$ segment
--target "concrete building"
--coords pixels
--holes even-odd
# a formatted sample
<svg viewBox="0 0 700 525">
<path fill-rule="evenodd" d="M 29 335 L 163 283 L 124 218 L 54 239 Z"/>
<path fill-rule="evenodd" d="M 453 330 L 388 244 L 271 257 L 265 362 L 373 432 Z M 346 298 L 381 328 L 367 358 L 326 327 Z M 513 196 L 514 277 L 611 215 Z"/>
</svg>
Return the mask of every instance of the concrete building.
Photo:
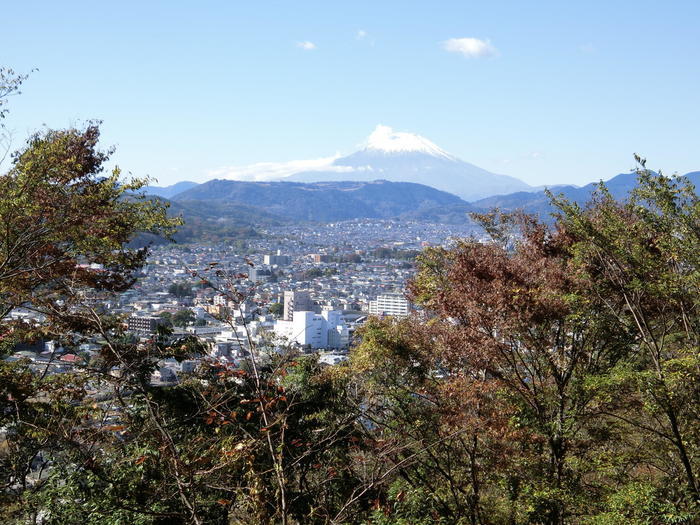
<svg viewBox="0 0 700 525">
<path fill-rule="evenodd" d="M 291 257 L 287 255 L 282 255 L 279 249 L 276 254 L 268 254 L 264 255 L 263 261 L 265 265 L 271 266 L 275 265 L 280 266 L 286 266 L 291 264 Z"/>
<path fill-rule="evenodd" d="M 409 315 L 410 309 L 410 302 L 401 294 L 395 293 L 378 295 L 376 300 L 369 302 L 369 311 L 370 315 L 384 316 L 405 317 Z"/>
<path fill-rule="evenodd" d="M 218 306 L 227 306 L 229 301 L 228 297 L 224 294 L 216 294 L 212 299 L 213 305 Z"/>
<path fill-rule="evenodd" d="M 313 302 L 308 291 L 284 291 L 284 302 L 283 319 L 287 321 L 293 321 L 293 316 L 295 311 L 313 311 Z"/>
<path fill-rule="evenodd" d="M 295 311 L 293 321 L 277 321 L 274 328 L 275 334 L 279 337 L 283 337 L 300 345 L 315 349 L 341 349 L 349 347 L 349 333 L 348 328 L 343 319 L 340 311 L 330 311 L 326 310 L 320 314 L 310 311 Z"/>
<path fill-rule="evenodd" d="M 127 327 L 129 331 L 144 334 L 153 334 L 157 331 L 157 327 L 164 322 L 160 317 L 150 316 L 133 316 L 127 319 Z"/>
<path fill-rule="evenodd" d="M 262 267 L 264 268 L 251 268 L 248 275 L 250 280 L 254 282 L 267 282 L 272 278 L 272 273 L 270 269 Z"/>
</svg>

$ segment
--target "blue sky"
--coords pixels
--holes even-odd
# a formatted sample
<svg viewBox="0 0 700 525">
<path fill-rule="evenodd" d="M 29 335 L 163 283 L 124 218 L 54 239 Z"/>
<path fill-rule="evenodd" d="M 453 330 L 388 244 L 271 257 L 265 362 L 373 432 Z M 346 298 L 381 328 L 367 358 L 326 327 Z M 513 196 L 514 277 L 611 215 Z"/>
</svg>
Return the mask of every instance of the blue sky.
<svg viewBox="0 0 700 525">
<path fill-rule="evenodd" d="M 27 0 L 3 4 L 0 25 L 0 64 L 25 72 L 37 67 L 20 95 L 11 100 L 9 122 L 17 146 L 39 126 L 64 127 L 90 119 L 102 119 L 104 144 L 117 146 L 114 160 L 127 172 L 156 177 L 163 186 L 181 180 L 205 181 L 223 167 L 318 158 L 354 151 L 379 123 L 423 135 L 454 155 L 491 171 L 515 176 L 531 184 L 585 183 L 630 170 L 634 151 L 648 157 L 650 166 L 672 172 L 699 170 L 700 108 L 700 1 L 475 2 L 467 1 L 290 1 L 286 2 L 186 1 L 56 2 Z"/>
</svg>

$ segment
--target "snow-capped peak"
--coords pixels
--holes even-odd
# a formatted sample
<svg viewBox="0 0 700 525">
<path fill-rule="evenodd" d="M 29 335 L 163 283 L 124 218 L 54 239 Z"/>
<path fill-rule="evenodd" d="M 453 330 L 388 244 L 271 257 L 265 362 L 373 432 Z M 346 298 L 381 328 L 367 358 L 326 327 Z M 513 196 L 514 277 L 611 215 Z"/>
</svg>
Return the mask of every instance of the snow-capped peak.
<svg viewBox="0 0 700 525">
<path fill-rule="evenodd" d="M 453 156 L 448 153 L 429 140 L 416 134 L 405 132 L 394 132 L 391 127 L 379 124 L 368 138 L 363 148 L 367 150 L 390 153 L 418 152 L 452 160 L 457 160 Z"/>
</svg>

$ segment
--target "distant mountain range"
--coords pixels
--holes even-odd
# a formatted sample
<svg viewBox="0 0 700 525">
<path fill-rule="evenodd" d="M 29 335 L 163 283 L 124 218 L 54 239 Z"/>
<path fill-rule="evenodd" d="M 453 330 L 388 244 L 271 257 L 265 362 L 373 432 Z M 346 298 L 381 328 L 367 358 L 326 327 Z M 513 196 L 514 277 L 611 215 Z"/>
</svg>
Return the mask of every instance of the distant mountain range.
<svg viewBox="0 0 700 525">
<path fill-rule="evenodd" d="M 186 223 L 179 235 L 182 240 L 226 238 L 258 234 L 256 228 L 291 222 L 332 222 L 360 218 L 392 218 L 447 223 L 463 223 L 469 221 L 469 212 L 480 212 L 497 207 L 506 211 L 519 209 L 549 221 L 553 210 L 543 188 L 534 188 L 515 178 L 492 173 L 456 158 L 427 139 L 413 133 L 395 132 L 387 126 L 378 126 L 358 151 L 343 157 L 338 156 L 313 162 L 300 161 L 291 163 L 294 167 L 313 165 L 313 170 L 288 172 L 281 181 L 251 181 L 216 179 L 201 184 L 185 181 L 167 187 L 151 186 L 144 189 L 146 193 L 170 200 L 172 214 L 184 216 Z M 624 199 L 635 184 L 637 178 L 632 172 L 615 176 L 605 183 L 614 198 Z M 595 183 L 581 187 L 560 185 L 551 187 L 553 192 L 582 205 L 590 199 Z M 262 163 L 263 168 L 270 165 L 274 167 L 264 178 L 281 177 L 278 164 Z M 232 169 L 231 176 L 260 177 L 260 173 L 248 170 L 243 172 Z M 686 175 L 695 185 L 700 184 L 700 172 L 693 172 Z"/>
<path fill-rule="evenodd" d="M 357 182 L 348 181 L 307 183 L 289 182 L 250 182 L 223 180 L 214 180 L 191 188 L 172 197 L 171 200 L 182 207 L 201 208 L 203 203 L 211 203 L 213 208 L 220 207 L 225 203 L 229 205 L 236 204 L 252 207 L 267 214 L 288 220 L 329 222 L 360 218 L 392 218 L 410 212 L 466 203 L 457 196 L 421 184 L 383 181 Z"/>
<path fill-rule="evenodd" d="M 495 207 L 505 210 L 522 210 L 527 213 L 546 218 L 554 211 L 544 191 L 535 192 L 521 192 L 485 198 L 472 203 L 471 206 L 482 210 L 491 209 Z M 636 185 L 636 175 L 632 173 L 622 173 L 604 182 L 612 197 L 618 200 L 624 200 Z M 591 183 L 582 187 L 568 186 L 559 186 L 552 189 L 552 193 L 556 195 L 562 195 L 568 200 L 582 205 L 589 201 L 598 183 Z M 685 175 L 696 188 L 700 185 L 700 172 L 690 172 Z"/>
<path fill-rule="evenodd" d="M 251 182 L 224 180 L 213 180 L 203 184 L 193 185 L 165 200 L 170 202 L 170 214 L 184 216 L 185 224 L 175 238 L 182 241 L 227 239 L 256 236 L 260 228 L 294 222 L 332 222 L 359 218 L 398 219 L 455 224 L 470 221 L 469 213 L 486 211 L 496 207 L 506 211 L 522 210 L 550 221 L 553 209 L 544 191 L 518 192 L 485 198 L 469 203 L 455 195 L 422 184 L 381 180 L 368 182 L 356 181 L 339 181 L 307 183 L 291 182 Z M 623 200 L 635 186 L 636 176 L 632 172 L 614 176 L 605 183 L 613 197 Z M 551 191 L 576 203 L 585 204 L 591 197 L 596 185 L 592 183 L 582 187 L 558 186 Z M 700 185 L 700 172 L 693 172 L 686 175 L 693 184 Z"/>
<path fill-rule="evenodd" d="M 426 138 L 413 133 L 393 131 L 390 127 L 379 125 L 370 135 L 359 150 L 349 155 L 332 157 L 310 161 L 293 161 L 283 170 L 265 172 L 265 167 L 278 166 L 274 163 L 261 163 L 241 169 L 222 169 L 225 176 L 221 179 L 260 182 L 276 181 L 295 182 L 341 182 L 354 181 L 369 182 L 380 180 L 395 182 L 409 182 L 426 185 L 456 195 L 467 202 L 491 196 L 523 191 L 536 191 L 541 188 L 532 187 L 517 178 L 493 173 L 462 160 L 444 150 Z M 167 198 L 173 197 L 198 186 L 195 182 L 185 181 L 169 186 L 151 186 L 144 188 L 147 193 Z"/>
<path fill-rule="evenodd" d="M 468 203 L 457 204 L 438 208 L 417 210 L 413 213 L 405 214 L 403 218 L 430 222 L 453 223 L 461 223 L 468 219 L 468 214 L 472 212 L 483 212 L 496 208 L 506 211 L 514 211 L 519 210 L 529 214 L 534 215 L 545 221 L 553 220 L 552 214 L 555 210 L 544 190 L 533 192 L 519 192 L 503 195 L 493 196 Z M 591 198 L 598 183 L 591 183 L 582 187 L 572 186 L 553 186 L 550 191 L 556 196 L 561 196 L 570 201 L 582 205 L 586 204 Z M 618 200 L 624 200 L 636 185 L 636 173 L 622 173 L 604 182 L 612 197 Z M 700 172 L 692 172 L 685 175 L 695 187 L 700 187 Z"/>
</svg>

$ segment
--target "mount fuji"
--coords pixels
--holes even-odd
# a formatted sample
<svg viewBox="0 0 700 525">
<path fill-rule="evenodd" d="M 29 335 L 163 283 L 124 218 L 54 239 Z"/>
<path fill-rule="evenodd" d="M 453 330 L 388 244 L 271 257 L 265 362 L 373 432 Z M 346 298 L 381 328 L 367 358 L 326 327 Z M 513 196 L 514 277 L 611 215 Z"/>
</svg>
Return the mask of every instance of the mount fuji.
<svg viewBox="0 0 700 525">
<path fill-rule="evenodd" d="M 404 132 L 396 132 L 388 126 L 378 125 L 359 151 L 343 157 L 334 158 L 327 166 L 316 166 L 311 170 L 297 172 L 277 180 L 302 182 L 351 181 L 367 181 L 382 180 L 418 183 L 457 195 L 468 202 L 489 196 L 506 194 L 522 191 L 535 191 L 537 190 L 517 178 L 493 173 L 455 157 L 427 139 L 416 134 Z"/>
</svg>

